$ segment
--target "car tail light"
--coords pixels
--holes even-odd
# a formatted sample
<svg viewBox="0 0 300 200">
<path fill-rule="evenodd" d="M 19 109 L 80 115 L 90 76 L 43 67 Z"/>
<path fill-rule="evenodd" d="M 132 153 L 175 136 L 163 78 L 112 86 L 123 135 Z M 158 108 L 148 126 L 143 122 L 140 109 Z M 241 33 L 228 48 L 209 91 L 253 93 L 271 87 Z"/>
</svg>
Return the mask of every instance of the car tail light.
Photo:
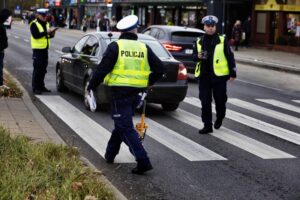
<svg viewBox="0 0 300 200">
<path fill-rule="evenodd" d="M 180 62 L 178 69 L 178 73 L 177 80 L 187 80 L 187 71 L 186 67 L 182 64 Z"/>
<path fill-rule="evenodd" d="M 180 46 L 173 45 L 169 43 L 164 43 L 163 45 L 167 50 L 172 51 L 178 51 L 182 50 L 182 47 Z"/>
</svg>

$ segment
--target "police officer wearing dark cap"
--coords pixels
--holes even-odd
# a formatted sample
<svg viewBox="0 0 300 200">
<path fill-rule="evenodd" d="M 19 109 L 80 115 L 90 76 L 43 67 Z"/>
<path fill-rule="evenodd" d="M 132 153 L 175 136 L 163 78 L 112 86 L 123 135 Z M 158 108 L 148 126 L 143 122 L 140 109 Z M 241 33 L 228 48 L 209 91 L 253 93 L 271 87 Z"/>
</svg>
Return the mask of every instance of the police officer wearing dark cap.
<svg viewBox="0 0 300 200">
<path fill-rule="evenodd" d="M 141 174 L 152 169 L 151 163 L 134 127 L 132 118 L 135 108 L 138 103 L 138 93 L 145 90 L 149 86 L 153 85 L 164 73 L 163 64 L 157 56 L 153 52 L 150 47 L 141 42 L 137 41 L 137 27 L 138 17 L 134 15 L 131 15 L 124 18 L 117 24 L 117 28 L 122 32 L 118 40 L 109 44 L 98 67 L 94 73 L 87 89 L 88 91 L 93 90 L 102 82 L 107 85 L 110 86 L 112 94 L 111 105 L 112 119 L 114 120 L 115 127 L 108 143 L 105 155 L 105 158 L 108 163 L 113 163 L 116 156 L 119 152 L 120 146 L 123 141 L 128 146 L 130 151 L 134 156 L 137 162 L 137 166 L 131 172 L 135 174 Z"/>
<path fill-rule="evenodd" d="M 48 50 L 50 46 L 50 38 L 54 37 L 56 29 L 51 30 L 50 25 L 47 21 L 47 17 L 48 9 L 41 8 L 37 10 L 37 19 L 33 20 L 30 24 L 31 38 L 31 47 L 33 50 L 33 54 L 32 58 L 33 60 L 33 64 L 32 87 L 33 93 L 38 94 L 42 94 L 42 92 L 52 92 L 45 87 L 44 79 L 47 72 L 48 58 Z"/>
<path fill-rule="evenodd" d="M 202 120 L 204 124 L 203 128 L 199 130 L 199 134 L 207 134 L 213 132 L 212 119 L 212 97 L 214 98 L 216 113 L 216 119 L 214 123 L 214 128 L 218 130 L 221 126 L 226 113 L 227 91 L 227 80 L 233 81 L 236 77 L 236 68 L 234 56 L 228 44 L 227 37 L 220 35 L 216 32 L 216 25 L 218 22 L 218 18 L 212 15 L 208 15 L 201 20 L 204 25 L 205 34 L 202 37 L 198 39 L 195 45 L 193 57 L 196 62 L 195 76 L 199 81 L 199 96 L 202 106 Z"/>
</svg>

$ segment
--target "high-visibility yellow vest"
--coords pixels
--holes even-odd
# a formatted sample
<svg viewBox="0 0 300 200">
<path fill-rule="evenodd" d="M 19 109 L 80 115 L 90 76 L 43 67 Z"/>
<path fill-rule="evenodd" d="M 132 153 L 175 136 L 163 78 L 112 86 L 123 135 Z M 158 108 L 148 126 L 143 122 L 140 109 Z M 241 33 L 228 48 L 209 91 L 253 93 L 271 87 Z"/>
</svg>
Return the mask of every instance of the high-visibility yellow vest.
<svg viewBox="0 0 300 200">
<path fill-rule="evenodd" d="M 213 65 L 214 72 L 216 76 L 222 76 L 229 75 L 229 69 L 228 62 L 224 53 L 224 43 L 225 37 L 223 36 L 219 36 L 220 40 L 220 43 L 216 45 L 214 52 Z M 195 70 L 195 77 L 199 77 L 200 76 L 201 66 L 201 61 L 197 62 Z M 200 53 L 202 49 L 202 45 L 200 43 L 200 39 L 198 39 L 197 42 L 197 52 Z"/>
<path fill-rule="evenodd" d="M 116 63 L 113 69 L 104 79 L 104 83 L 110 86 L 125 86 L 142 88 L 148 86 L 148 80 L 150 72 L 150 67 L 148 61 L 147 48 L 145 44 L 141 42 L 134 40 L 129 40 L 121 39 L 117 41 L 119 50 L 118 53 L 118 58 Z"/>
<path fill-rule="evenodd" d="M 34 49 L 46 49 L 47 47 L 47 43 L 48 45 L 48 49 L 50 46 L 50 38 L 46 38 L 46 36 L 44 36 L 38 39 L 35 39 L 31 34 L 31 48 Z M 35 23 L 40 33 L 44 32 L 44 30 L 41 24 L 36 20 L 35 20 L 30 23 L 30 27 L 33 23 Z M 45 31 L 49 30 L 50 26 L 48 22 L 47 22 L 46 26 L 46 30 Z"/>
</svg>

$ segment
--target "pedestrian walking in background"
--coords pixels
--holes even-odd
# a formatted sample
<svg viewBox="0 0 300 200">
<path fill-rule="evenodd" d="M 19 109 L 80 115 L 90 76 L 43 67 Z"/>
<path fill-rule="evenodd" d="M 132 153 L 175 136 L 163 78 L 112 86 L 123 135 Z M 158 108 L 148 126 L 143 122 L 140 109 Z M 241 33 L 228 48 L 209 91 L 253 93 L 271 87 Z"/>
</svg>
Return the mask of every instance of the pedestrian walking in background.
<svg viewBox="0 0 300 200">
<path fill-rule="evenodd" d="M 47 17 L 48 9 L 42 9 L 37 9 L 37 19 L 31 22 L 30 26 L 31 36 L 31 47 L 33 50 L 33 57 L 32 55 L 33 63 L 32 88 L 34 94 L 40 94 L 43 92 L 52 92 L 45 87 L 44 79 L 47 72 L 48 58 L 48 50 L 50 46 L 50 38 L 54 38 L 56 29 L 51 30 L 49 22 L 47 22 Z"/>
<path fill-rule="evenodd" d="M 88 23 L 87 18 L 85 15 L 82 21 L 82 28 L 83 32 L 86 32 L 87 31 L 87 27 Z"/>
<path fill-rule="evenodd" d="M 105 15 L 104 13 L 100 13 L 99 23 L 98 26 L 100 31 L 109 31 L 109 25 L 110 27 L 109 20 Z"/>
<path fill-rule="evenodd" d="M 93 90 L 102 82 L 111 87 L 111 107 L 112 117 L 115 127 L 109 140 L 105 154 L 105 158 L 108 163 L 113 163 L 115 158 L 119 151 L 121 143 L 123 142 L 128 146 L 130 151 L 134 156 L 137 162 L 137 166 L 131 172 L 135 174 L 141 174 L 152 169 L 152 166 L 146 151 L 145 150 L 134 127 L 132 118 L 136 107 L 139 103 L 139 93 L 145 90 L 149 86 L 153 85 L 164 73 L 163 64 L 159 58 L 154 54 L 150 47 L 141 42 L 138 41 L 137 30 L 138 17 L 133 14 L 122 19 L 117 25 L 118 30 L 122 32 L 118 40 L 109 44 L 104 54 L 101 62 L 94 73 L 87 89 L 88 91 Z"/>
<path fill-rule="evenodd" d="M 216 120 L 214 124 L 214 129 L 219 129 L 225 116 L 227 97 L 227 81 L 236 79 L 236 69 L 234 57 L 228 44 L 226 37 L 219 35 L 216 31 L 216 25 L 218 21 L 217 17 L 210 15 L 203 17 L 202 22 L 204 25 L 205 34 L 196 42 L 193 55 L 194 59 L 197 63 L 195 71 L 195 76 L 199 81 L 199 96 L 202 106 L 202 120 L 204 124 L 203 128 L 199 130 L 199 134 L 207 134 L 213 132 L 212 123 L 212 97 L 214 98 L 216 111 Z"/>
<path fill-rule="evenodd" d="M 0 12 L 0 88 L 3 89 L 3 88 L 5 89 L 9 88 L 5 85 L 4 84 L 3 74 L 4 60 L 4 51 L 8 46 L 8 40 L 6 32 L 6 27 L 5 29 L 4 23 L 8 18 L 11 14 L 9 10 L 7 9 L 2 9 Z"/>
<path fill-rule="evenodd" d="M 242 32 L 241 21 L 239 20 L 237 20 L 234 25 L 232 31 L 232 38 L 234 39 L 235 47 L 235 51 L 238 51 L 238 47 L 242 38 L 242 34 L 243 30 Z"/>
<path fill-rule="evenodd" d="M 117 31 L 116 24 L 117 26 L 117 21 L 115 16 L 112 16 L 110 24 L 110 31 Z"/>
<path fill-rule="evenodd" d="M 251 18 L 249 15 L 248 18 L 244 21 L 243 25 L 242 29 L 243 27 L 243 32 L 245 32 L 245 36 L 244 45 L 245 47 L 249 47 L 249 40 L 251 36 Z"/>
</svg>

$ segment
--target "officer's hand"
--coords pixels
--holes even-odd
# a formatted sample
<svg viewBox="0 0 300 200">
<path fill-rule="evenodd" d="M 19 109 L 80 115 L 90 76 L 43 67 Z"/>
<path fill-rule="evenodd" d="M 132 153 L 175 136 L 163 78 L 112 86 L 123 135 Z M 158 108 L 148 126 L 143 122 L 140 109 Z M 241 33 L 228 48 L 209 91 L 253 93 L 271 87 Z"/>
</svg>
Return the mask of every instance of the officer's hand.
<svg viewBox="0 0 300 200">
<path fill-rule="evenodd" d="M 203 58 L 203 55 L 200 51 L 198 54 L 198 58 L 201 59 Z"/>
<path fill-rule="evenodd" d="M 231 78 L 228 80 L 233 81 L 237 78 L 233 77 L 229 77 Z"/>
</svg>

